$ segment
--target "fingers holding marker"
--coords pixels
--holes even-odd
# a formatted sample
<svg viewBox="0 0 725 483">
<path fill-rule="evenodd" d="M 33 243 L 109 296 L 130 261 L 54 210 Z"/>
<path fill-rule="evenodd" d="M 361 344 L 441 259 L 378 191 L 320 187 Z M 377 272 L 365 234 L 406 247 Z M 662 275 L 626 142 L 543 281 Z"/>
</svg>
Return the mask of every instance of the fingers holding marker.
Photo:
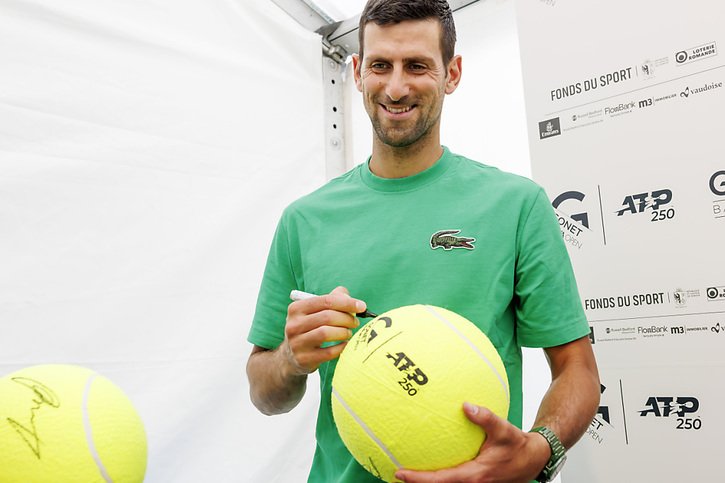
<svg viewBox="0 0 725 483">
<path fill-rule="evenodd" d="M 378 317 L 378 315 L 368 310 L 365 302 L 361 300 L 357 299 L 351 299 L 355 301 L 355 309 L 351 313 L 360 318 L 374 318 Z M 331 292 L 331 294 L 338 293 L 346 294 L 349 298 L 349 292 L 345 287 L 339 286 Z"/>
<path fill-rule="evenodd" d="M 345 327 L 352 329 L 358 326 L 360 322 L 353 316 L 359 312 L 365 312 L 366 306 L 363 301 L 350 297 L 344 287 L 339 287 L 328 294 L 320 296 L 299 291 L 291 291 L 290 298 L 295 301 L 288 308 L 288 319 L 297 316 L 308 316 L 304 329 L 311 330 L 315 327 L 325 325 Z"/>
<path fill-rule="evenodd" d="M 287 338 L 301 337 L 307 341 L 312 341 L 319 345 L 327 341 L 342 340 L 341 336 L 348 334 L 351 336 L 351 329 L 355 328 L 359 325 L 359 321 L 350 313 L 329 309 L 308 313 L 306 308 L 292 307 L 301 301 L 290 304 L 285 331 Z"/>
<path fill-rule="evenodd" d="M 293 301 L 288 308 L 288 315 L 285 330 L 285 342 L 287 357 L 294 368 L 300 372 L 308 373 L 314 371 L 321 363 L 338 357 L 352 335 L 352 330 L 360 324 L 354 314 L 359 310 L 365 311 L 365 302 L 351 298 L 344 287 L 338 287 L 329 294 L 318 296 L 294 290 L 290 295 Z"/>
</svg>

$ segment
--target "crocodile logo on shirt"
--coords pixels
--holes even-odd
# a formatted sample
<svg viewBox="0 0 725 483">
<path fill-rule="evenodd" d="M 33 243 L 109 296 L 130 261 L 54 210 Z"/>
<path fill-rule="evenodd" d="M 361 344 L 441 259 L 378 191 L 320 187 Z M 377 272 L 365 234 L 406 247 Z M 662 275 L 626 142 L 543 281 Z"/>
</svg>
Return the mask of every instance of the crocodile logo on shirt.
<svg viewBox="0 0 725 483">
<path fill-rule="evenodd" d="M 441 247 L 447 251 L 457 248 L 463 248 L 468 250 L 472 250 L 475 248 L 473 244 L 476 240 L 475 238 L 460 236 L 454 236 L 462 230 L 442 230 L 435 233 L 431 236 L 430 243 L 431 248 L 434 249 Z"/>
</svg>

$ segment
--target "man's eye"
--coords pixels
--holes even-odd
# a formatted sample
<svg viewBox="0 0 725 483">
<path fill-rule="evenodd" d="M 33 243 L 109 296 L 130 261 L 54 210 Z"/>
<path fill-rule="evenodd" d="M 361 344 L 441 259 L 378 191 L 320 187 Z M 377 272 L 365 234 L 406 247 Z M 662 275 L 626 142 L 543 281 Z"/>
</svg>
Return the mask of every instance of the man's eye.
<svg viewBox="0 0 725 483">
<path fill-rule="evenodd" d="M 387 66 L 387 64 L 380 62 L 375 62 L 377 63 L 372 63 L 370 67 L 374 70 L 382 70 L 386 68 Z"/>
<path fill-rule="evenodd" d="M 422 64 L 411 64 L 409 68 L 412 70 L 417 71 L 421 71 L 426 69 L 426 66 Z"/>
</svg>

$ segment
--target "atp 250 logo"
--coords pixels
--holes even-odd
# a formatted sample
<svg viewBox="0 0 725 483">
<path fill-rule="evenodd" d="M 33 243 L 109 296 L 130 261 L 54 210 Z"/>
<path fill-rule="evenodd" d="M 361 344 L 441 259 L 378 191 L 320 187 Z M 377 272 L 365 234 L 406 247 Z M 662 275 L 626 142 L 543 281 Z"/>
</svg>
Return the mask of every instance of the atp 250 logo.
<svg viewBox="0 0 725 483">
<path fill-rule="evenodd" d="M 674 207 L 668 205 L 673 201 L 673 192 L 669 189 L 660 189 L 649 192 L 645 192 L 626 195 L 623 200 L 621 208 L 615 212 L 618 217 L 629 215 L 636 215 L 649 212 L 650 221 L 654 222 L 673 219 L 676 213 Z"/>
<path fill-rule="evenodd" d="M 640 417 L 671 418 L 676 418 L 676 429 L 681 430 L 700 430 L 702 427 L 702 420 L 697 414 L 700 408 L 700 402 L 696 397 L 688 396 L 652 396 L 647 399 L 643 409 L 639 411 Z"/>
</svg>

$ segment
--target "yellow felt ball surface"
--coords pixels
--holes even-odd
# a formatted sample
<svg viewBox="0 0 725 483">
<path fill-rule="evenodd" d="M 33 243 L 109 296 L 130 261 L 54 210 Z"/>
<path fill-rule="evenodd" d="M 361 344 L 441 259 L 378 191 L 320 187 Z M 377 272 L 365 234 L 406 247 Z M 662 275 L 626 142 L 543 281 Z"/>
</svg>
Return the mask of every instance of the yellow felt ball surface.
<svg viewBox="0 0 725 483">
<path fill-rule="evenodd" d="M 477 455 L 486 437 L 482 428 L 469 421 L 462 410 L 462 403 L 467 402 L 487 407 L 502 418 L 507 418 L 509 406 L 508 380 L 503 362 L 489 339 L 467 319 L 443 308 L 425 305 L 411 305 L 389 311 L 366 324 L 351 339 L 339 358 L 332 383 L 332 411 L 340 436 L 350 452 L 360 464 L 377 477 L 389 482 L 395 481 L 394 474 L 397 469 L 434 470 L 455 466 L 471 459 Z"/>
<path fill-rule="evenodd" d="M 0 483 L 98 483 L 142 483 L 145 474 L 147 458 L 146 436 L 142 422 L 127 396 L 109 380 L 89 369 L 71 365 L 41 365 L 26 368 L 0 378 Z"/>
</svg>

